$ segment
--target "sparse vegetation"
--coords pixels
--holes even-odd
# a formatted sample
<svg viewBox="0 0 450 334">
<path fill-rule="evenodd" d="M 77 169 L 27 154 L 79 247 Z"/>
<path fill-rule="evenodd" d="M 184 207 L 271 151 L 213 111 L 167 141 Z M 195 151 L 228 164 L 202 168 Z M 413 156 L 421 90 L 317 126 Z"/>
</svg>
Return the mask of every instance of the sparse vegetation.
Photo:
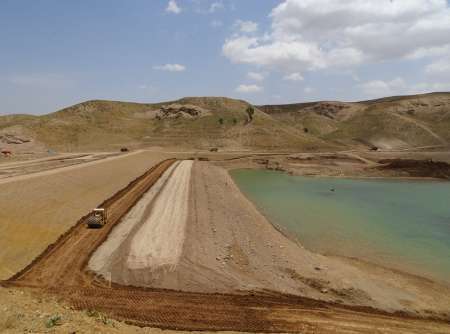
<svg viewBox="0 0 450 334">
<path fill-rule="evenodd" d="M 89 310 L 86 310 L 86 315 L 90 317 L 95 317 L 95 318 L 99 317 L 99 312 L 95 310 L 91 309 L 87 309 Z"/>
<path fill-rule="evenodd" d="M 399 148 L 419 146 L 442 145 L 450 142 L 450 105 L 447 93 L 436 93 L 410 97 L 402 97 L 354 103 L 324 102 L 254 107 L 243 101 L 225 98 L 207 97 L 192 97 L 164 103 L 146 104 L 105 101 L 88 101 L 44 116 L 0 116 L 0 134 L 8 134 L 10 128 L 19 129 L 25 136 L 18 132 L 15 136 L 33 139 L 33 143 L 39 143 L 42 151 L 46 152 L 49 147 L 59 151 L 74 151 L 100 149 L 114 149 L 139 144 L 162 146 L 181 145 L 188 147 L 204 147 L 210 143 L 211 138 L 215 138 L 215 145 L 230 146 L 245 146 L 249 148 L 282 150 L 320 150 L 339 149 L 345 147 L 360 147 Z M 179 110 L 202 110 L 201 116 L 193 117 L 171 117 L 156 119 L 155 114 L 165 106 L 178 106 Z M 238 137 L 231 127 L 224 131 L 218 130 L 225 125 L 237 125 L 240 119 L 253 126 L 241 128 Z M 15 146 L 27 145 L 31 143 L 26 143 Z M 355 141 L 354 137 L 362 140 Z"/>
<path fill-rule="evenodd" d="M 253 107 L 252 106 L 248 106 L 246 110 L 246 112 L 248 116 L 248 122 L 251 122 L 253 120 L 253 116 L 255 111 Z"/>
<path fill-rule="evenodd" d="M 86 310 L 86 315 L 89 317 L 95 318 L 100 322 L 106 325 L 114 325 L 114 323 L 105 315 L 101 313 L 96 310 L 88 309 L 90 310 Z"/>
<path fill-rule="evenodd" d="M 45 324 L 47 328 L 52 328 L 56 326 L 61 325 L 61 319 L 62 319 L 60 315 L 54 315 L 52 316 L 46 320 Z"/>
</svg>

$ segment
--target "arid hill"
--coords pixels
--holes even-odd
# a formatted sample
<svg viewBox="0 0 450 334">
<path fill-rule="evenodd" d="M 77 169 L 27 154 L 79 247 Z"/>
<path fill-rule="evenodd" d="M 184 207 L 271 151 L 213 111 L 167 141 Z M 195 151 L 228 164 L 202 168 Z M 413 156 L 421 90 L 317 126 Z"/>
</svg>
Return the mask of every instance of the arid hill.
<svg viewBox="0 0 450 334">
<path fill-rule="evenodd" d="M 259 109 L 286 124 L 290 124 L 327 142 L 345 146 L 390 149 L 448 145 L 450 141 L 450 93 L 432 93 L 420 95 L 392 97 L 375 100 L 351 103 L 333 102 L 324 102 L 259 106 Z"/>
<path fill-rule="evenodd" d="M 321 151 L 350 148 L 391 149 L 449 145 L 450 141 L 450 93 L 434 93 L 422 95 L 395 97 L 353 103 L 337 102 L 321 102 L 280 105 L 252 106 L 245 101 L 219 97 L 189 97 L 163 103 L 151 104 L 95 100 L 84 102 L 43 116 L 21 115 L 0 116 L 0 148 L 21 152 L 32 152 L 49 150 L 68 151 L 116 149 L 124 144 L 132 147 L 153 146 L 205 149 L 216 147 L 220 149 L 250 149 L 280 151 L 290 150 Z"/>
</svg>

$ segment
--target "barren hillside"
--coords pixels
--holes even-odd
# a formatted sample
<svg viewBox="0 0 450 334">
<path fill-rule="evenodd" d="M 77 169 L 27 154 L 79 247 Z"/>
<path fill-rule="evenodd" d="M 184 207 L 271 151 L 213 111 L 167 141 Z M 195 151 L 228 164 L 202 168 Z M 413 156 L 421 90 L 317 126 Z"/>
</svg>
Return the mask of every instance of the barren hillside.
<svg viewBox="0 0 450 334">
<path fill-rule="evenodd" d="M 124 145 L 133 147 L 154 146 L 205 149 L 216 147 L 220 149 L 288 151 L 298 150 L 307 151 L 335 150 L 349 148 L 370 148 L 393 149 L 448 145 L 450 141 L 450 93 L 434 93 L 424 95 L 397 97 L 352 103 L 336 102 L 322 102 L 281 105 L 253 106 L 244 101 L 220 97 L 189 97 L 178 100 L 154 104 L 149 104 L 109 101 L 88 101 L 43 116 L 13 115 L 0 117 L 0 148 L 22 153 L 44 152 L 50 149 L 60 151 L 103 150 L 116 149 Z"/>
<path fill-rule="evenodd" d="M 13 115 L 0 117 L 0 134 L 14 133 L 16 136 L 30 138 L 37 148 L 42 148 L 65 151 L 117 148 L 122 145 L 141 146 L 182 146 L 192 148 L 209 148 L 213 147 L 233 149 L 247 149 L 254 148 L 279 150 L 301 148 L 312 150 L 331 147 L 327 143 L 281 122 L 255 108 L 251 116 L 247 109 L 250 105 L 243 101 L 224 98 L 184 98 L 177 101 L 155 104 L 147 104 L 107 101 L 90 101 L 78 104 L 56 112 L 41 116 L 33 116 Z M 4 142 L 0 140 L 2 146 L 16 149 L 20 146 Z"/>
<path fill-rule="evenodd" d="M 432 93 L 420 95 L 395 97 L 351 103 L 328 102 L 305 103 L 271 106 L 260 106 L 259 109 L 286 124 L 293 124 L 298 128 L 328 142 L 352 147 L 359 146 L 371 148 L 392 149 L 448 145 L 450 141 L 450 93 Z"/>
</svg>

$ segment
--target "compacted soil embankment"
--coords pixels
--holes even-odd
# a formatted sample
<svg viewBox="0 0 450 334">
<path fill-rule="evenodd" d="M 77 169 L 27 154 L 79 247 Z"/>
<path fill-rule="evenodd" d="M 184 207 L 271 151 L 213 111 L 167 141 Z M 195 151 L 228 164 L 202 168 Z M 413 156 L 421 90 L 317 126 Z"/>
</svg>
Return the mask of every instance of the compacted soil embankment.
<svg viewBox="0 0 450 334">
<path fill-rule="evenodd" d="M 188 202 L 190 179 L 193 161 L 174 162 L 153 186 L 123 219 L 121 223 L 114 229 L 108 238 L 95 252 L 89 263 L 89 269 L 106 277 L 111 278 L 114 282 L 126 285 L 133 284 L 138 286 L 145 276 L 153 271 L 166 269 L 172 272 L 176 267 L 182 253 L 188 214 Z M 154 275 L 148 275 L 144 281 L 151 281 Z"/>
<path fill-rule="evenodd" d="M 30 265 L 9 280 L 6 285 L 38 288 L 64 297 L 79 309 L 94 309 L 139 325 L 181 329 L 302 332 L 306 333 L 347 332 L 373 332 L 379 328 L 386 332 L 398 333 L 449 332 L 448 322 L 423 320 L 414 316 L 448 319 L 449 289 L 429 281 L 380 268 L 364 268 L 308 252 L 273 228 L 258 211 L 239 191 L 225 170 L 209 164 L 189 161 L 175 162 L 171 160 L 160 163 L 103 204 L 110 210 L 110 221 L 103 229 L 89 230 L 83 224 L 83 219 Z"/>
</svg>

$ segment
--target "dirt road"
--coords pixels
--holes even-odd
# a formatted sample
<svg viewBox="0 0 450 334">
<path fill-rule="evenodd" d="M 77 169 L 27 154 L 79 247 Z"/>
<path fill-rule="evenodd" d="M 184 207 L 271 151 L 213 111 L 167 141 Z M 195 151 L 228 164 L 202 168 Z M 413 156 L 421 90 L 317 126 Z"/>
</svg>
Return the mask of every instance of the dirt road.
<svg viewBox="0 0 450 334">
<path fill-rule="evenodd" d="M 109 162 L 112 160 L 128 156 L 142 153 L 142 151 L 135 151 L 127 154 L 105 152 L 69 154 L 61 154 L 44 158 L 10 162 L 12 163 L 4 162 L 0 164 L 0 184 L 30 179 L 46 175 L 51 175 L 59 173 L 63 169 L 68 170 L 72 170 L 80 167 L 84 167 L 107 161 Z"/>
</svg>

